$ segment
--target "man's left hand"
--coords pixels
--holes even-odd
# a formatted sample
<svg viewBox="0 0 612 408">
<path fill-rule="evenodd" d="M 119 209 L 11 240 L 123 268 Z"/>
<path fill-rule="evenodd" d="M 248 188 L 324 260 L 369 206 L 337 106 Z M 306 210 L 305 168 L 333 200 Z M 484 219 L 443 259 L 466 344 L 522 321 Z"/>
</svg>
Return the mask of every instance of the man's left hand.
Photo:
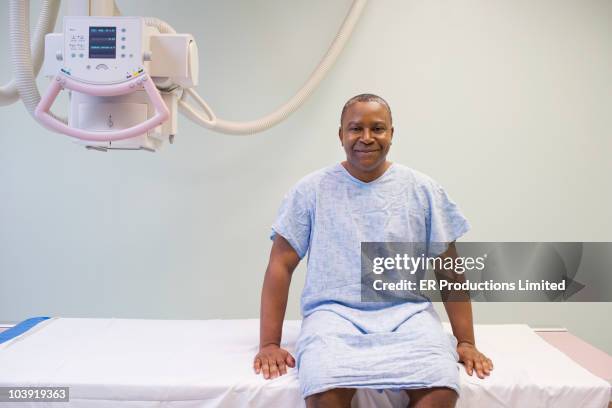
<svg viewBox="0 0 612 408">
<path fill-rule="evenodd" d="M 475 370 L 478 377 L 482 379 L 489 375 L 491 370 L 493 370 L 493 361 L 483 354 L 472 344 L 462 342 L 457 345 L 457 352 L 459 356 L 459 362 L 463 362 L 467 373 L 471 376 Z"/>
</svg>

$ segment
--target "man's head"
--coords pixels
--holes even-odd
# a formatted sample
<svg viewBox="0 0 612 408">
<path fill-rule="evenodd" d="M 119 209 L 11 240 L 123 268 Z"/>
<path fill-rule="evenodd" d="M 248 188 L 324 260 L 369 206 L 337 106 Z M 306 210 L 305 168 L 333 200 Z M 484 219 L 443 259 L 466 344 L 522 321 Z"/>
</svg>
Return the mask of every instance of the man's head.
<svg viewBox="0 0 612 408">
<path fill-rule="evenodd" d="M 360 94 L 348 100 L 342 111 L 339 137 L 346 153 L 348 165 L 353 170 L 362 174 L 378 173 L 382 174 L 386 168 L 386 157 L 390 148 L 394 130 L 392 124 L 392 115 L 388 104 L 383 98 L 372 94 Z"/>
</svg>

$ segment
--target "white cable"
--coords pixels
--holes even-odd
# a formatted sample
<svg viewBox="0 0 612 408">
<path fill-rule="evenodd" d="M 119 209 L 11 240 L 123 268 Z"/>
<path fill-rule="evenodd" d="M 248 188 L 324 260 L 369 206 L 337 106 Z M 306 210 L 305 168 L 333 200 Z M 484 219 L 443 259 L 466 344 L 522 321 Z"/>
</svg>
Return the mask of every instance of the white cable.
<svg viewBox="0 0 612 408">
<path fill-rule="evenodd" d="M 194 122 L 202 126 L 209 128 L 214 128 L 217 120 L 216 116 L 212 110 L 208 105 L 195 90 L 189 88 L 185 88 L 181 97 L 178 101 L 179 106 L 185 116 Z M 205 118 L 199 113 L 195 111 L 185 100 L 187 95 L 192 97 L 198 104 L 209 118 Z"/>
<path fill-rule="evenodd" d="M 11 0 L 9 4 L 9 23 L 10 43 L 11 59 L 15 83 L 22 101 L 32 116 L 34 117 L 34 112 L 36 107 L 40 101 L 40 94 L 35 79 L 30 52 L 29 17 L 29 0 Z M 65 123 L 67 119 L 58 117 L 52 114 L 57 119 Z"/>
<path fill-rule="evenodd" d="M 33 38 L 32 45 L 28 44 L 28 49 L 31 49 L 31 59 L 33 62 L 33 68 L 34 76 L 36 77 L 42 65 L 44 54 L 44 43 L 45 35 L 53 31 L 56 21 L 60 4 L 60 0 L 43 0 L 41 8 Z M 19 99 L 19 94 L 17 89 L 15 79 L 0 87 L 0 106 L 5 105 L 9 105 L 15 102 Z"/>
<path fill-rule="evenodd" d="M 115 1 L 113 1 L 113 16 L 120 16 L 122 15 L 120 10 L 117 5 Z"/>
<path fill-rule="evenodd" d="M 240 135 L 257 133 L 272 127 L 285 119 L 302 105 L 331 68 L 347 42 L 368 0 L 354 0 L 348 13 L 339 31 L 322 60 L 302 87 L 290 100 L 273 112 L 262 118 L 246 122 L 234 122 L 216 118 L 204 101 L 194 90 L 189 90 L 188 94 L 196 99 L 198 104 L 209 111 L 208 119 L 198 113 L 185 101 L 183 96 L 179 102 L 180 111 L 191 120 L 200 125 L 219 132 Z"/>
<path fill-rule="evenodd" d="M 30 53 L 29 16 L 29 0 L 11 0 L 9 4 L 9 20 L 10 46 L 13 72 L 17 89 L 24 104 L 30 113 L 34 116 L 34 111 L 40 99 L 40 95 L 37 88 L 33 71 L 32 61 Z"/>
<path fill-rule="evenodd" d="M 151 26 L 157 28 L 160 33 L 165 34 L 176 34 L 176 32 L 174 28 L 169 25 L 169 24 L 162 20 L 154 17 L 144 17 L 144 21 L 147 26 Z"/>
<path fill-rule="evenodd" d="M 340 29 L 324 57 L 300 90 L 287 102 L 271 114 L 259 119 L 247 122 L 234 122 L 217 118 L 213 111 L 194 89 L 185 89 L 178 103 L 180 110 L 187 118 L 200 125 L 213 130 L 231 134 L 253 134 L 270 128 L 282 121 L 300 107 L 311 94 L 334 64 L 349 38 L 368 0 L 354 0 Z M 145 24 L 157 28 L 160 33 L 177 33 L 170 25 L 159 19 L 152 17 L 145 17 Z M 186 100 L 186 96 L 191 96 L 197 103 L 207 116 L 204 116 L 190 105 Z"/>
</svg>

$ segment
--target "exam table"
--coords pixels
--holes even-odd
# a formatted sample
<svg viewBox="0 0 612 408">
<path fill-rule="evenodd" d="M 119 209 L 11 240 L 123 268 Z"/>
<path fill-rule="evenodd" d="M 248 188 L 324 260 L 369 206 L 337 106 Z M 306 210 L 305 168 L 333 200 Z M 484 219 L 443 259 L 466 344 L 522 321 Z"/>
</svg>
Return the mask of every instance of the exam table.
<svg viewBox="0 0 612 408">
<path fill-rule="evenodd" d="M 288 374 L 272 380 L 265 380 L 253 372 L 252 361 L 257 349 L 259 330 L 259 320 L 164 320 L 52 318 L 18 325 L 0 335 L 0 386 L 69 386 L 69 402 L 22 402 L 16 403 L 0 402 L 0 406 L 31 407 L 82 407 L 105 408 L 163 407 L 167 408 L 252 407 L 305 407 L 299 391 L 296 369 L 289 369 Z M 612 357 L 596 349 L 565 331 L 535 331 L 525 324 L 474 325 L 479 348 L 494 361 L 495 368 L 490 376 L 484 379 L 468 375 L 460 364 L 461 395 L 456 407 L 506 407 L 607 408 L 610 400 L 612 373 Z M 390 391 L 358 390 L 353 401 L 353 407 L 405 407 L 408 402 L 407 394 Z M 283 346 L 293 353 L 301 321 L 285 321 L 283 333 Z M 444 323 L 444 329 L 450 332 L 449 323 Z"/>
</svg>

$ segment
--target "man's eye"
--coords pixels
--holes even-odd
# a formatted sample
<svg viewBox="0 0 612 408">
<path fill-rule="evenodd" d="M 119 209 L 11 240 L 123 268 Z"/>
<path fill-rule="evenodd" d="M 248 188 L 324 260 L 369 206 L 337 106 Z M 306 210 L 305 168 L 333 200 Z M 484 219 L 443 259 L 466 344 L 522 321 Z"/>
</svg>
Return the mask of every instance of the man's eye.
<svg viewBox="0 0 612 408">
<path fill-rule="evenodd" d="M 349 130 L 355 132 L 360 130 L 360 128 L 356 127 L 352 127 L 350 128 L 349 129 Z"/>
<path fill-rule="evenodd" d="M 385 128 L 383 127 L 376 127 L 374 130 L 377 132 L 384 132 L 385 130 Z"/>
</svg>

